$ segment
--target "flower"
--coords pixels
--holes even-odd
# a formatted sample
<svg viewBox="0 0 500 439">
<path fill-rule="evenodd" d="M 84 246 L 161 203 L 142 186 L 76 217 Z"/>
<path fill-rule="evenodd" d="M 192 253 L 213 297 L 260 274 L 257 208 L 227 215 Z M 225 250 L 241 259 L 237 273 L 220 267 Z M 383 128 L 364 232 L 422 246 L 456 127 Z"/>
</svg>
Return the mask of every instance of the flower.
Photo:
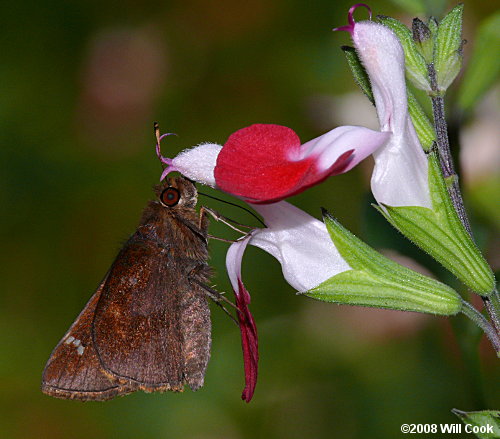
<svg viewBox="0 0 500 439">
<path fill-rule="evenodd" d="M 248 307 L 250 303 L 250 296 L 243 284 L 241 276 L 241 266 L 243 254 L 252 234 L 249 234 L 243 239 L 231 245 L 227 253 L 226 262 L 227 272 L 231 282 L 236 299 L 237 315 L 240 329 L 242 344 L 244 362 L 245 380 L 245 387 L 242 393 L 242 399 L 249 403 L 253 396 L 257 381 L 258 367 L 258 341 L 256 324 Z"/>
<path fill-rule="evenodd" d="M 229 249 L 226 262 L 228 273 L 236 296 L 245 367 L 245 388 L 241 397 L 247 402 L 252 398 L 257 380 L 258 344 L 255 322 L 249 311 L 250 296 L 243 284 L 241 276 L 241 261 L 247 244 L 258 246 L 272 255 L 281 263 L 284 277 L 291 286 L 301 293 L 310 290 L 336 275 L 352 269 L 349 263 L 342 257 L 331 240 L 325 225 L 297 208 L 281 200 L 321 182 L 330 176 L 348 171 L 370 154 L 374 155 L 375 163 L 371 183 L 372 192 L 379 204 L 390 206 L 411 206 L 432 207 L 428 182 L 428 163 L 408 113 L 403 48 L 392 31 L 382 25 L 367 21 L 356 23 L 352 16 L 359 4 L 351 8 L 348 15 L 349 25 L 336 30 L 349 30 L 358 54 L 369 76 L 380 125 L 380 132 L 357 126 L 341 126 L 302 145 L 294 130 L 278 125 L 256 124 L 242 129 L 232 134 L 224 145 L 206 143 L 183 151 L 173 159 L 162 157 L 157 142 L 157 153 L 161 161 L 167 166 L 162 175 L 162 180 L 170 171 L 179 171 L 188 178 L 223 190 L 247 200 L 263 217 L 268 228 L 255 230 L 245 238 L 233 244 Z"/>
<path fill-rule="evenodd" d="M 351 269 L 347 262 L 342 258 L 329 237 L 325 224 L 316 219 L 289 203 L 282 201 L 277 203 L 253 206 L 264 218 L 267 228 L 254 230 L 242 240 L 237 241 L 231 245 L 227 253 L 226 262 L 227 271 L 236 296 L 244 356 L 246 386 L 243 392 L 242 398 L 247 401 L 251 398 L 256 385 L 258 356 L 257 349 L 257 334 L 254 321 L 248 310 L 250 296 L 243 284 L 241 273 L 241 265 L 243 254 L 248 244 L 256 246 L 268 252 L 280 262 L 285 280 L 297 291 L 304 292 L 316 286 L 335 275 Z"/>
<path fill-rule="evenodd" d="M 339 127 L 319 137 L 301 145 L 300 139 L 294 131 L 284 126 L 269 124 L 256 124 L 239 130 L 230 136 L 218 155 L 214 172 L 215 182 L 219 188 L 234 195 L 242 197 L 251 202 L 274 202 L 298 193 L 324 180 L 331 175 L 347 172 L 388 140 L 389 134 L 381 133 L 362 127 L 348 126 Z"/>
<path fill-rule="evenodd" d="M 226 261 L 227 272 L 235 294 L 243 349 L 245 376 L 245 387 L 242 394 L 242 399 L 249 402 L 253 395 L 257 381 L 258 353 L 257 328 L 248 308 L 250 296 L 243 283 L 241 273 L 241 265 L 244 252 L 248 244 L 256 246 L 268 252 L 280 262 L 285 280 L 297 291 L 304 292 L 315 287 L 331 277 L 351 268 L 340 255 L 329 236 L 325 224 L 287 202 L 282 201 L 277 203 L 253 206 L 264 219 L 267 228 L 255 229 L 243 238 L 232 244 L 227 252 Z"/>
<path fill-rule="evenodd" d="M 286 202 L 282 201 L 273 204 L 253 205 L 253 207 L 263 218 L 267 228 L 254 230 L 249 243 L 266 251 L 280 262 L 285 280 L 298 292 L 305 292 L 337 274 L 352 269 L 342 257 L 331 240 L 325 224 L 298 208 Z"/>
<path fill-rule="evenodd" d="M 296 133 L 288 127 L 272 124 L 255 124 L 237 131 L 230 136 L 224 146 L 208 143 L 182 151 L 175 159 L 160 158 L 167 166 L 162 177 L 172 171 L 178 171 L 189 178 L 240 197 L 252 203 L 266 203 L 275 202 L 303 191 L 309 187 L 319 183 L 331 175 L 347 172 L 385 143 L 391 134 L 374 131 L 364 127 L 350 126 L 339 127 L 302 145 Z"/>
<path fill-rule="evenodd" d="M 395 34 L 385 26 L 370 21 L 354 22 L 353 15 L 355 9 L 364 4 L 357 4 L 350 9 L 348 15 L 349 25 L 335 29 L 350 31 L 357 52 L 368 74 L 371 84 L 380 125 L 380 132 L 357 126 L 340 126 L 302 145 L 294 130 L 278 125 L 256 124 L 242 129 L 232 134 L 224 145 L 205 144 L 183 151 L 173 159 L 162 159 L 168 166 L 165 172 L 177 170 L 193 180 L 216 187 L 253 203 L 267 203 L 279 201 L 321 182 L 331 175 L 347 172 L 369 155 L 373 154 L 375 161 L 371 182 L 373 195 L 379 204 L 394 206 L 418 206 L 432 208 L 428 183 L 428 165 L 408 112 L 403 48 Z"/>
<path fill-rule="evenodd" d="M 349 25 L 338 29 L 349 31 L 358 54 L 368 74 L 373 93 L 381 131 L 392 133 L 388 142 L 373 153 L 375 164 L 371 181 L 372 192 L 378 203 L 393 206 L 418 206 L 432 208 L 428 183 L 428 166 L 425 154 L 420 144 L 408 111 L 405 76 L 404 51 L 396 35 L 388 28 L 380 24 L 369 21 L 355 22 L 353 18 L 354 10 L 358 7 L 367 5 L 359 4 L 351 8 L 348 15 Z"/>
</svg>

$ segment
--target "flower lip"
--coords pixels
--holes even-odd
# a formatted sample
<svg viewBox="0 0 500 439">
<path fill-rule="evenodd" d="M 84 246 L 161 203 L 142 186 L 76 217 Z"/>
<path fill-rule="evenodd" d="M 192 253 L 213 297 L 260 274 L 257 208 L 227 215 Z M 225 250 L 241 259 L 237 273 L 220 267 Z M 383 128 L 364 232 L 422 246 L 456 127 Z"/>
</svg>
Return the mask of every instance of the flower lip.
<svg viewBox="0 0 500 439">
<path fill-rule="evenodd" d="M 270 193 L 264 195 L 264 199 L 256 199 L 248 197 L 244 201 L 254 204 L 265 204 L 274 203 L 302 192 L 307 189 L 326 180 L 331 174 L 340 174 L 345 172 L 353 158 L 354 150 L 349 150 L 339 156 L 335 163 L 328 168 L 326 172 L 324 172 L 322 176 L 316 179 L 308 176 L 313 173 L 306 173 L 305 177 L 296 186 L 296 188 L 288 191 L 284 191 L 278 194 L 278 192 L 274 198 L 268 198 Z"/>
<path fill-rule="evenodd" d="M 340 254 L 331 240 L 328 232 L 324 223 L 285 201 L 272 204 L 256 204 L 252 206 L 263 218 L 268 228 L 253 230 L 250 244 L 258 247 L 272 255 L 280 262 L 285 280 L 297 291 L 303 292 L 315 287 L 329 278 L 341 272 L 352 269 Z"/>
<path fill-rule="evenodd" d="M 301 145 L 300 139 L 294 131 L 284 126 L 269 124 L 255 124 L 232 133 L 218 154 L 214 171 L 215 184 L 224 191 L 243 198 L 250 203 L 272 203 L 301 192 L 312 186 L 324 181 L 327 177 L 348 171 L 387 140 L 388 134 L 377 132 L 361 127 L 349 126 L 339 127 Z"/>
<path fill-rule="evenodd" d="M 371 21 L 372 16 L 372 12 L 370 7 L 367 5 L 363 3 L 358 3 L 350 7 L 348 14 L 348 20 L 349 24 L 347 25 L 331 29 L 334 31 L 347 31 L 352 34 L 355 24 L 356 24 L 353 15 L 356 9 L 360 7 L 364 7 L 368 10 L 369 14 L 369 18 Z"/>
</svg>

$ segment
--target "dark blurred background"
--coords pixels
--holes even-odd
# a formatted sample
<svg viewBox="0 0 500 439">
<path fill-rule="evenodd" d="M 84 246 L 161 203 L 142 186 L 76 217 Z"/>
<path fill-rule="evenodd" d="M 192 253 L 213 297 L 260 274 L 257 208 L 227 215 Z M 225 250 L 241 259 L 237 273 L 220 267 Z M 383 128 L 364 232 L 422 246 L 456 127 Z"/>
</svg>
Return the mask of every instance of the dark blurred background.
<svg viewBox="0 0 500 439">
<path fill-rule="evenodd" d="M 239 330 L 220 310 L 213 306 L 213 348 L 204 388 L 182 394 L 134 394 L 103 403 L 64 401 L 44 396 L 39 390 L 41 374 L 49 354 L 87 301 L 128 235 L 132 232 L 162 170 L 154 154 L 153 120 L 159 121 L 163 132 L 177 132 L 163 143 L 164 154 L 172 156 L 184 148 L 206 141 L 224 143 L 230 133 L 253 123 L 276 123 L 292 127 L 304 142 L 344 123 L 376 127 L 375 113 L 354 84 L 339 46 L 350 43 L 347 33 L 331 33 L 330 28 L 345 24 L 350 2 L 281 0 L 215 1 L 28 1 L 2 3 L 0 86 L 0 173 L 2 294 L 0 308 L 0 438 L 331 438 L 398 438 L 401 423 L 459 423 L 449 409 L 470 410 L 499 407 L 498 361 L 484 340 L 476 357 L 477 333 L 460 317 L 449 320 L 418 314 L 334 306 L 298 296 L 282 279 L 279 264 L 261 250 L 250 248 L 246 256 L 243 276 L 252 296 L 252 308 L 259 330 L 261 355 L 259 381 L 253 401 L 247 405 L 239 399 L 244 380 Z M 387 226 L 370 205 L 369 184 L 370 162 L 345 175 L 334 177 L 291 201 L 318 217 L 321 205 L 329 209 L 350 229 L 379 249 L 391 249 L 391 256 L 428 271 L 459 288 L 455 281 Z M 478 146 L 487 134 L 498 142 L 498 125 L 493 123 L 499 94 L 488 94 L 480 101 L 478 110 L 469 112 L 463 137 L 465 195 L 479 239 L 493 264 L 499 264 L 492 233 L 500 217 L 491 202 L 492 187 L 498 180 L 491 168 L 493 150 Z M 481 21 L 495 11 L 494 1 L 465 1 L 466 58 L 474 46 L 474 32 Z M 402 2 L 371 1 L 374 13 L 394 16 L 409 24 L 419 2 Z M 226 243 L 213 242 L 211 263 L 218 273 L 214 281 L 220 291 L 231 291 L 224 269 Z M 253 224 L 252 218 L 233 208 L 203 198 L 202 202 L 239 221 Z M 439 17 L 454 5 L 436 1 L 427 10 Z M 219 236 L 232 236 L 225 227 L 215 224 L 210 232 Z"/>
</svg>

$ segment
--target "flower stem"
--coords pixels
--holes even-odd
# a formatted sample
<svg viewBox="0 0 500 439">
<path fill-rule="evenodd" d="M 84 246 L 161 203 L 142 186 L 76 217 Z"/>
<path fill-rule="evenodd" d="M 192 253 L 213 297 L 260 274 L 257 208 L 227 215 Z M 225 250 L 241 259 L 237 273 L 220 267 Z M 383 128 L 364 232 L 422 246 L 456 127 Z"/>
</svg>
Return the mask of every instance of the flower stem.
<svg viewBox="0 0 500 439">
<path fill-rule="evenodd" d="M 497 334 L 500 334 L 500 303 L 499 294 L 497 289 L 495 289 L 490 296 L 483 298 L 483 300 L 490 316 L 493 324 L 496 330 Z"/>
<path fill-rule="evenodd" d="M 500 357 L 500 338 L 493 327 L 488 321 L 477 309 L 473 307 L 470 303 L 463 300 L 462 303 L 462 313 L 471 319 L 475 324 L 481 328 L 489 339 L 498 357 Z"/>
<path fill-rule="evenodd" d="M 500 356 L 500 338 L 493 327 L 483 315 L 467 301 L 463 300 L 462 313 L 471 319 L 476 325 L 482 329 L 492 344 L 494 349 L 498 356 Z"/>
<path fill-rule="evenodd" d="M 474 240 L 469 220 L 464 205 L 458 181 L 458 176 L 455 171 L 449 142 L 447 122 L 445 118 L 444 93 L 440 91 L 438 87 L 436 71 L 433 63 L 428 65 L 428 70 L 430 83 L 433 93 L 430 97 L 432 102 L 433 117 L 436 133 L 436 140 L 439 156 L 441 169 L 444 177 L 447 182 L 447 189 L 454 207 L 463 225 L 473 240 Z M 482 297 L 485 307 L 494 326 L 491 329 L 496 332 L 496 337 L 500 337 L 500 301 L 497 290 L 489 297 Z"/>
<path fill-rule="evenodd" d="M 431 97 L 434 122 L 436 133 L 436 140 L 439 156 L 441 169 L 444 177 L 447 182 L 452 181 L 447 185 L 449 194 L 456 211 L 462 223 L 469 234 L 472 238 L 472 232 L 467 214 L 466 213 L 458 181 L 458 176 L 455 171 L 449 143 L 447 128 L 447 123 L 445 118 L 444 99 L 442 94 L 438 89 L 436 71 L 432 62 L 428 67 L 431 87 L 435 94 Z"/>
</svg>

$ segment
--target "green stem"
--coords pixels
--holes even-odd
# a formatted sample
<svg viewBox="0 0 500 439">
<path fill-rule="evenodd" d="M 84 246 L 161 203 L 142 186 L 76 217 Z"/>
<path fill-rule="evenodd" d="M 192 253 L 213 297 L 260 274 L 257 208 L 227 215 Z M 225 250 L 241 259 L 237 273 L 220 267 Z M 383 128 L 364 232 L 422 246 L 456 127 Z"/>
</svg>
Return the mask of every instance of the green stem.
<svg viewBox="0 0 500 439">
<path fill-rule="evenodd" d="M 438 90 L 437 79 L 434 66 L 432 63 L 428 65 L 430 84 L 435 94 L 431 97 L 434 123 L 436 132 L 436 140 L 439 156 L 441 169 L 444 177 L 447 181 L 451 180 L 451 184 L 447 185 L 449 195 L 461 221 L 468 233 L 472 236 L 472 232 L 470 224 L 464 205 L 458 181 L 458 176 L 455 171 L 448 136 L 447 123 L 445 117 L 444 99 Z"/>
<path fill-rule="evenodd" d="M 469 220 L 464 205 L 458 181 L 458 176 L 455 171 L 448 136 L 448 129 L 445 114 L 444 98 L 438 88 L 436 71 L 432 62 L 428 67 L 429 78 L 431 87 L 434 93 L 431 97 L 434 122 L 436 134 L 436 142 L 440 161 L 440 165 L 444 178 L 452 183 L 446 186 L 454 207 L 463 225 L 473 240 L 474 240 Z M 495 333 L 497 340 L 500 335 L 500 302 L 497 292 L 494 298 L 482 297 L 483 302 L 493 325 L 492 329 Z"/>
<path fill-rule="evenodd" d="M 493 327 L 483 315 L 467 301 L 463 300 L 462 313 L 471 319 L 476 325 L 482 329 L 490 341 L 496 353 L 500 358 L 500 338 L 497 333 Z"/>
<path fill-rule="evenodd" d="M 492 320 L 494 326 L 498 334 L 500 334 L 500 301 L 499 294 L 496 288 L 491 295 L 485 298 L 484 302 L 487 308 L 488 308 L 488 312 Z"/>
</svg>

